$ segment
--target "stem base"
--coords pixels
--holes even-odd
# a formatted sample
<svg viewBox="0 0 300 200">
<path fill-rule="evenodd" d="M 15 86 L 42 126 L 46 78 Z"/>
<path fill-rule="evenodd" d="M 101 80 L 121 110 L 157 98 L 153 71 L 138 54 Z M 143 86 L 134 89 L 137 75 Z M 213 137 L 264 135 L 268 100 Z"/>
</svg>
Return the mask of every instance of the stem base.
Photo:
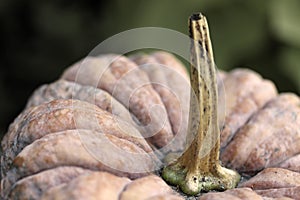
<svg viewBox="0 0 300 200">
<path fill-rule="evenodd" d="M 178 163 L 174 163 L 164 168 L 162 174 L 163 178 L 170 184 L 179 186 L 181 190 L 185 193 L 189 195 L 195 195 L 201 192 L 207 192 L 212 190 L 223 191 L 229 189 L 235 188 L 240 180 L 240 175 L 236 171 L 225 168 L 219 165 L 219 164 L 212 168 L 214 170 L 207 172 L 203 172 L 199 169 L 193 172 L 188 171 L 187 169 Z"/>
</svg>

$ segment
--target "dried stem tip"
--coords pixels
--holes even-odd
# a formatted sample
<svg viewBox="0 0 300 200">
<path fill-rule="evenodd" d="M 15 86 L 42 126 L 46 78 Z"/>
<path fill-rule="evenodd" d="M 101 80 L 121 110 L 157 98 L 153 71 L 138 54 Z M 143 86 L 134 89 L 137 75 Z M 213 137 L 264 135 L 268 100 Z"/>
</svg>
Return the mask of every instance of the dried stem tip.
<svg viewBox="0 0 300 200">
<path fill-rule="evenodd" d="M 188 133 L 187 135 L 191 135 L 195 136 L 194 140 L 181 157 L 171 164 L 163 169 L 163 178 L 171 184 L 180 186 L 183 192 L 190 195 L 195 195 L 201 191 L 220 190 L 224 190 L 236 187 L 240 179 L 239 174 L 232 170 L 227 169 L 221 166 L 219 161 L 220 141 L 220 132 L 218 124 L 218 117 L 217 102 L 218 102 L 216 73 L 211 42 L 210 39 L 208 26 L 206 18 L 201 14 L 193 14 L 189 20 L 189 28 L 191 40 L 191 83 L 192 89 L 191 93 L 189 122 Z"/>
</svg>

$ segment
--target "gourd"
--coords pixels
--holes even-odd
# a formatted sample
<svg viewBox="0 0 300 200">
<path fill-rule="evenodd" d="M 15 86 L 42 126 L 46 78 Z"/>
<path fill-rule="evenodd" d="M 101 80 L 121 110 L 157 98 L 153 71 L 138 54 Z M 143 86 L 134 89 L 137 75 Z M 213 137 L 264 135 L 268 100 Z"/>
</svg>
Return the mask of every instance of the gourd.
<svg viewBox="0 0 300 200">
<path fill-rule="evenodd" d="M 58 81 L 39 87 L 29 99 L 26 107 L 10 126 L 1 144 L 1 198 L 6 199 L 183 199 L 187 197 L 182 191 L 199 199 L 243 199 L 300 198 L 300 100 L 297 95 L 289 93 L 278 94 L 275 85 L 249 69 L 236 69 L 230 72 L 214 72 L 213 57 L 206 20 L 201 14 L 191 16 L 190 25 L 194 41 L 192 48 L 191 86 L 184 66 L 170 53 L 158 51 L 148 55 L 138 54 L 128 57 L 113 54 L 88 57 L 68 68 Z M 178 187 L 170 187 L 167 183 L 178 185 Z M 225 170 L 230 175 L 222 175 Z M 236 171 L 225 169 L 221 165 Z M 238 172 L 242 178 L 240 182 Z"/>
</svg>

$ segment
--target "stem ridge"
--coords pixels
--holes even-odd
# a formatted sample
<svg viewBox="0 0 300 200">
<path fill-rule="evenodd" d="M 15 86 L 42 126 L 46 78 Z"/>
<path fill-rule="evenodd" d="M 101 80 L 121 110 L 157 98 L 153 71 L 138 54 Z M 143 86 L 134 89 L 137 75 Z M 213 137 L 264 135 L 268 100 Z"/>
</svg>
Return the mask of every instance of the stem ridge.
<svg viewBox="0 0 300 200">
<path fill-rule="evenodd" d="M 190 60 L 191 64 L 191 94 L 188 133 L 187 135 L 195 135 L 194 139 L 183 155 L 174 162 L 164 168 L 162 175 L 165 180 L 171 184 L 180 186 L 181 190 L 187 194 L 194 195 L 202 191 L 217 190 L 223 190 L 233 188 L 238 184 L 240 177 L 238 173 L 232 170 L 227 169 L 221 166 L 219 161 L 220 141 L 220 132 L 218 124 L 218 104 L 217 83 L 216 72 L 211 41 L 210 38 L 208 24 L 206 18 L 200 13 L 192 15 L 189 19 L 189 29 L 191 40 Z"/>
</svg>

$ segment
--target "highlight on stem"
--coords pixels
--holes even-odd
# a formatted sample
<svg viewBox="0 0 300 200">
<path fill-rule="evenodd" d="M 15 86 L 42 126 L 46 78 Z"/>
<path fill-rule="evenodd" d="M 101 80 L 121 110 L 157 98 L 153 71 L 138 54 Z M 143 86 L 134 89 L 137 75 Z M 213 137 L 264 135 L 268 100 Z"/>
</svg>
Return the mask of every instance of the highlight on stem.
<svg viewBox="0 0 300 200">
<path fill-rule="evenodd" d="M 200 13 L 192 15 L 189 19 L 189 28 L 191 40 L 190 60 L 191 66 L 191 89 L 190 108 L 188 132 L 187 135 L 195 135 L 194 139 L 184 153 L 176 160 L 164 168 L 162 174 L 163 178 L 170 184 L 179 186 L 183 192 L 189 195 L 195 195 L 202 191 L 219 190 L 220 191 L 236 187 L 240 179 L 240 175 L 235 171 L 222 167 L 219 160 L 220 142 L 220 132 L 218 122 L 218 96 L 216 72 L 208 26 L 206 18 Z"/>
</svg>

